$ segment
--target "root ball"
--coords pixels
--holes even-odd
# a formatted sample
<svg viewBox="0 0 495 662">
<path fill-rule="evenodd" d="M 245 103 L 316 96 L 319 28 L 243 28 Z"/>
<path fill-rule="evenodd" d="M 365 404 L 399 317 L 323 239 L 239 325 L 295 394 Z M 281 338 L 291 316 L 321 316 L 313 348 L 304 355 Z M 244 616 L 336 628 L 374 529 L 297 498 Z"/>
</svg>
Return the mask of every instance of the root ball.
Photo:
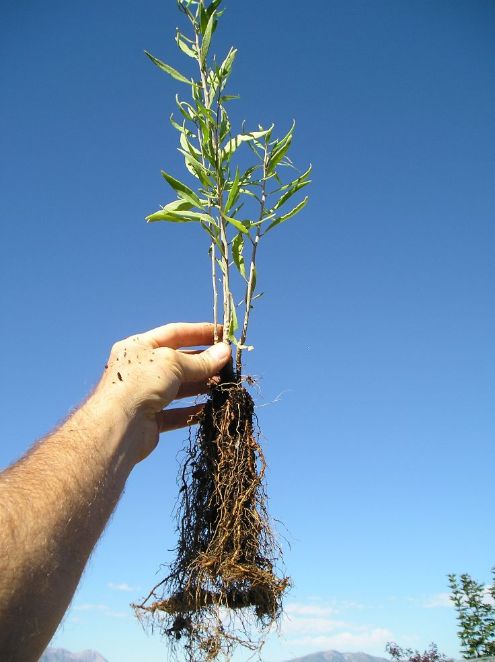
<svg viewBox="0 0 495 662">
<path fill-rule="evenodd" d="M 280 618 L 282 607 L 282 596 L 289 584 L 288 578 L 277 576 L 276 563 L 281 560 L 281 551 L 273 536 L 268 518 L 264 482 L 265 460 L 254 429 L 255 416 L 253 400 L 244 387 L 236 382 L 220 384 L 213 389 L 204 409 L 197 433 L 190 437 L 180 475 L 180 503 L 178 511 L 178 541 L 175 560 L 170 568 L 170 574 L 153 589 L 143 603 L 135 607 L 140 617 L 147 616 L 168 636 L 176 651 L 178 645 L 185 650 L 189 660 L 208 661 L 220 658 L 228 659 L 236 645 L 240 644 L 251 650 L 259 649 L 270 626 Z"/>
</svg>

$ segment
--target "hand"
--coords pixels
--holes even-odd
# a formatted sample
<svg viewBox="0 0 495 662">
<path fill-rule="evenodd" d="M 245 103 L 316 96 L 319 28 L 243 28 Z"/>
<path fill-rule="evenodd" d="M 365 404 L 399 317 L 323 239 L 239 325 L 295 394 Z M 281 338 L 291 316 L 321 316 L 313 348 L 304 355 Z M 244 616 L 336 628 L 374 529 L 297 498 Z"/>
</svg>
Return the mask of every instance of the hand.
<svg viewBox="0 0 495 662">
<path fill-rule="evenodd" d="M 197 395 L 208 391 L 214 378 L 228 361 L 231 353 L 230 346 L 222 342 L 216 344 L 203 351 L 184 351 L 179 348 L 209 345 L 213 344 L 214 326 L 208 323 L 172 323 L 128 338 L 113 345 L 105 372 L 95 393 L 110 400 L 123 410 L 133 426 L 136 439 L 137 463 L 145 458 L 156 446 L 161 432 L 183 427 L 191 424 L 201 411 L 204 405 L 162 410 L 174 400 Z M 223 330 L 218 326 L 220 337 Z"/>
</svg>

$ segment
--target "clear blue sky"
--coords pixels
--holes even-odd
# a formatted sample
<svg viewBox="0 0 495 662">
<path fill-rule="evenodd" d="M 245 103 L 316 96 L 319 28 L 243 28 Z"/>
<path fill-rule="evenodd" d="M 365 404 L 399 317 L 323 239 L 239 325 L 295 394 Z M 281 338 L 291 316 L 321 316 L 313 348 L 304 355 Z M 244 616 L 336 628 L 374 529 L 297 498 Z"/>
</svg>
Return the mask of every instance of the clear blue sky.
<svg viewBox="0 0 495 662">
<path fill-rule="evenodd" d="M 301 166 L 315 165 L 310 206 L 268 238 L 260 253 L 259 282 L 265 293 L 254 313 L 248 371 L 259 378 L 258 409 L 269 466 L 270 509 L 288 528 L 287 568 L 294 582 L 282 639 L 270 642 L 263 659 L 274 662 L 328 647 L 382 654 L 387 640 L 419 648 L 434 640 L 449 655 L 459 655 L 454 611 L 446 605 L 447 573 L 467 571 L 485 582 L 495 561 L 493 518 L 495 205 L 495 4 L 488 0 L 317 0 L 310 2 L 228 0 L 214 49 L 222 55 L 230 44 L 240 48 L 230 90 L 241 93 L 235 116 L 254 125 L 275 121 L 281 133 L 298 120 L 292 159 Z M 103 2 L 2 0 L 0 25 L 1 143 L 0 183 L 1 371 L 0 465 L 6 466 L 75 407 L 96 382 L 113 341 L 167 321 L 210 319 L 211 302 L 206 244 L 194 227 L 144 223 L 144 217 L 170 198 L 159 168 L 181 175 L 182 161 L 168 120 L 179 84 L 157 71 L 142 54 L 145 48 L 177 67 L 186 66 L 172 39 L 182 19 L 172 0 L 107 0 Z M 170 560 L 175 538 L 172 512 L 176 493 L 177 453 L 185 434 L 179 431 L 165 437 L 156 453 L 136 469 L 54 643 L 72 650 L 95 648 L 112 662 L 165 661 L 165 645 L 142 631 L 127 606 L 151 588 L 160 563 Z"/>
</svg>

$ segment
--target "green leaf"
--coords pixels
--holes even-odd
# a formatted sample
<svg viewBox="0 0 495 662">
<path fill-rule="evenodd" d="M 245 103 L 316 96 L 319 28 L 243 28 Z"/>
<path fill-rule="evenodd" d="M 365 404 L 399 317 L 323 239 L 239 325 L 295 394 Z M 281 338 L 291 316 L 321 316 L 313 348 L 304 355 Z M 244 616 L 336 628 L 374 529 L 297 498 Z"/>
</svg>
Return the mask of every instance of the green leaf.
<svg viewBox="0 0 495 662">
<path fill-rule="evenodd" d="M 209 97 L 212 102 L 217 96 L 219 88 L 223 88 L 225 84 L 225 80 L 221 78 L 218 72 L 211 71 L 208 79 L 209 85 Z"/>
<path fill-rule="evenodd" d="M 224 95 L 220 97 L 220 103 L 227 102 L 233 100 L 235 100 L 240 99 L 240 95 Z"/>
<path fill-rule="evenodd" d="M 183 149 L 193 156 L 198 159 L 201 155 L 201 151 L 198 149 L 189 141 L 185 132 L 182 132 L 180 136 L 180 143 Z"/>
<path fill-rule="evenodd" d="M 225 211 L 228 212 L 236 202 L 238 197 L 239 186 L 240 180 L 239 172 L 239 168 L 237 166 L 235 177 L 232 183 L 225 206 Z"/>
<path fill-rule="evenodd" d="M 241 232 L 245 234 L 249 234 L 249 232 L 245 225 L 240 221 L 236 219 L 223 214 L 222 217 L 223 215 L 224 220 L 231 224 L 235 227 Z"/>
<path fill-rule="evenodd" d="M 219 248 L 220 254 L 222 254 L 223 248 L 220 239 L 220 232 L 218 228 L 214 223 L 206 224 L 202 222 L 201 223 L 202 228 L 208 233 L 215 245 Z M 209 249 L 211 250 L 211 245 Z M 211 256 L 211 251 L 210 253 Z"/>
<path fill-rule="evenodd" d="M 222 79 L 225 79 L 229 77 L 232 69 L 233 63 L 237 54 L 237 50 L 231 47 L 226 57 L 222 63 L 219 70 L 219 74 Z"/>
<path fill-rule="evenodd" d="M 166 205 L 159 211 L 146 217 L 147 222 L 151 222 L 163 220 L 168 220 L 163 217 L 173 212 L 182 211 L 186 211 L 191 209 L 193 205 L 188 202 L 184 200 L 176 200 Z"/>
<path fill-rule="evenodd" d="M 201 2 L 198 7 L 199 11 L 200 23 L 200 31 L 203 35 L 205 31 L 207 26 L 208 19 L 208 15 L 206 10 L 202 2 Z"/>
<path fill-rule="evenodd" d="M 196 54 L 195 50 L 186 43 L 183 39 L 183 35 L 177 30 L 176 38 L 176 42 L 181 51 L 190 57 L 196 60 Z"/>
<path fill-rule="evenodd" d="M 256 288 L 257 279 L 257 275 L 256 266 L 253 264 L 251 264 L 251 271 L 252 289 L 251 291 L 254 292 Z"/>
<path fill-rule="evenodd" d="M 246 279 L 245 263 L 243 255 L 244 241 L 244 234 L 240 231 L 233 240 L 232 243 L 232 254 L 234 262 L 242 277 Z"/>
<path fill-rule="evenodd" d="M 202 42 L 200 54 L 200 60 L 202 64 L 204 64 L 210 47 L 211 39 L 213 30 L 213 26 L 215 21 L 215 11 L 213 11 L 210 16 L 205 30 Z"/>
<path fill-rule="evenodd" d="M 225 276 L 225 266 L 222 260 L 217 258 L 216 261 L 222 272 Z"/>
<path fill-rule="evenodd" d="M 295 127 L 295 121 L 293 121 L 291 128 L 284 138 L 279 142 L 276 145 L 272 151 L 269 158 L 267 172 L 272 173 L 278 164 L 282 159 L 287 152 L 291 144 L 292 139 Z"/>
<path fill-rule="evenodd" d="M 191 81 L 169 65 L 163 62 L 149 53 L 148 51 L 144 51 L 151 61 L 159 68 L 174 78 L 179 81 L 190 85 Z"/>
<path fill-rule="evenodd" d="M 185 162 L 186 167 L 190 173 L 200 181 L 206 189 L 210 188 L 212 186 L 212 182 L 209 179 L 212 173 L 206 168 L 196 159 L 188 152 L 182 149 L 178 148 L 178 151 L 184 156 Z"/>
<path fill-rule="evenodd" d="M 173 127 L 178 131 L 185 134 L 190 136 L 194 136 L 194 135 L 190 130 L 185 127 L 185 123 L 182 125 L 178 124 L 173 117 L 173 113 L 170 117 L 170 122 Z"/>
<path fill-rule="evenodd" d="M 199 207 L 202 206 L 200 201 L 196 194 L 186 185 L 162 170 L 161 173 L 164 178 L 171 187 L 178 193 L 180 197 L 187 196 L 183 199 L 188 199 L 193 202 L 193 204 Z"/>
<path fill-rule="evenodd" d="M 199 118 L 203 117 L 206 122 L 214 128 L 216 127 L 216 117 L 214 112 L 209 108 L 205 107 L 202 103 L 200 99 L 195 100 L 198 112 L 198 116 Z"/>
<path fill-rule="evenodd" d="M 308 196 L 306 196 L 302 202 L 301 202 L 288 213 L 276 218 L 267 228 L 265 231 L 265 233 L 272 229 L 274 227 L 280 224 L 293 216 L 303 209 L 306 205 L 308 201 Z"/>
<path fill-rule="evenodd" d="M 239 134 L 233 138 L 227 143 L 222 151 L 223 158 L 230 158 L 232 155 L 243 142 L 248 142 L 264 136 L 271 131 L 272 127 L 266 130 L 246 133 Z"/>
<path fill-rule="evenodd" d="M 238 323 L 235 303 L 232 294 L 230 294 L 230 298 L 231 304 L 230 303 L 231 313 L 231 318 L 229 328 L 229 339 L 233 340 L 235 332 L 238 328 Z"/>
<path fill-rule="evenodd" d="M 165 205 L 162 209 L 166 211 L 171 211 L 171 212 L 191 210 L 194 206 L 192 203 L 183 199 L 179 199 L 169 203 Z"/>
<path fill-rule="evenodd" d="M 177 94 L 176 96 L 176 102 L 179 109 L 184 118 L 189 121 L 194 121 L 196 116 L 194 110 L 191 105 L 186 102 L 180 100 Z"/>
<path fill-rule="evenodd" d="M 165 208 L 145 218 L 149 222 L 161 221 L 180 222 L 182 223 L 187 222 L 193 222 L 214 223 L 214 219 L 207 214 L 189 211 L 167 211 Z"/>
<path fill-rule="evenodd" d="M 309 184 L 310 180 L 303 181 L 297 182 L 285 193 L 284 193 L 273 207 L 273 212 L 279 208 L 289 200 L 295 193 Z"/>
<path fill-rule="evenodd" d="M 252 174 L 256 171 L 256 169 L 260 168 L 260 165 L 250 166 L 243 174 L 242 179 L 243 184 L 246 184 L 248 179 L 250 179 Z"/>
<path fill-rule="evenodd" d="M 228 116 L 223 107 L 221 109 L 221 120 L 219 130 L 220 137 L 220 141 L 223 142 L 230 133 L 231 129 L 231 124 Z"/>
<path fill-rule="evenodd" d="M 247 195 L 254 198 L 261 204 L 261 201 L 259 197 L 252 191 L 246 188 L 240 188 L 239 190 L 241 194 Z"/>
<path fill-rule="evenodd" d="M 212 0 L 212 1 L 208 7 L 207 10 L 207 14 L 210 15 L 215 11 L 220 4 L 221 4 L 222 0 Z"/>
<path fill-rule="evenodd" d="M 308 177 L 312 170 L 312 166 L 310 163 L 310 165 L 306 171 L 301 175 L 294 180 L 280 187 L 274 191 L 271 192 L 274 193 L 281 191 L 287 190 L 296 184 L 304 180 Z"/>
</svg>

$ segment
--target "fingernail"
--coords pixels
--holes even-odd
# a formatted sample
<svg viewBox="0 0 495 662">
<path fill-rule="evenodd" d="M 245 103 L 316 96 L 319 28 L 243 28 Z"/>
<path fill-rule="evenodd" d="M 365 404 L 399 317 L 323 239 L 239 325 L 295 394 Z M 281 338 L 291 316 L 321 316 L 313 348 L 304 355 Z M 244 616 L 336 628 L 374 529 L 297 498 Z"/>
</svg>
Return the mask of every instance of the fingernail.
<svg viewBox="0 0 495 662">
<path fill-rule="evenodd" d="M 215 359 L 219 361 L 224 361 L 229 357 L 231 352 L 230 347 L 227 343 L 222 342 L 218 342 L 210 348 L 210 352 Z"/>
</svg>

